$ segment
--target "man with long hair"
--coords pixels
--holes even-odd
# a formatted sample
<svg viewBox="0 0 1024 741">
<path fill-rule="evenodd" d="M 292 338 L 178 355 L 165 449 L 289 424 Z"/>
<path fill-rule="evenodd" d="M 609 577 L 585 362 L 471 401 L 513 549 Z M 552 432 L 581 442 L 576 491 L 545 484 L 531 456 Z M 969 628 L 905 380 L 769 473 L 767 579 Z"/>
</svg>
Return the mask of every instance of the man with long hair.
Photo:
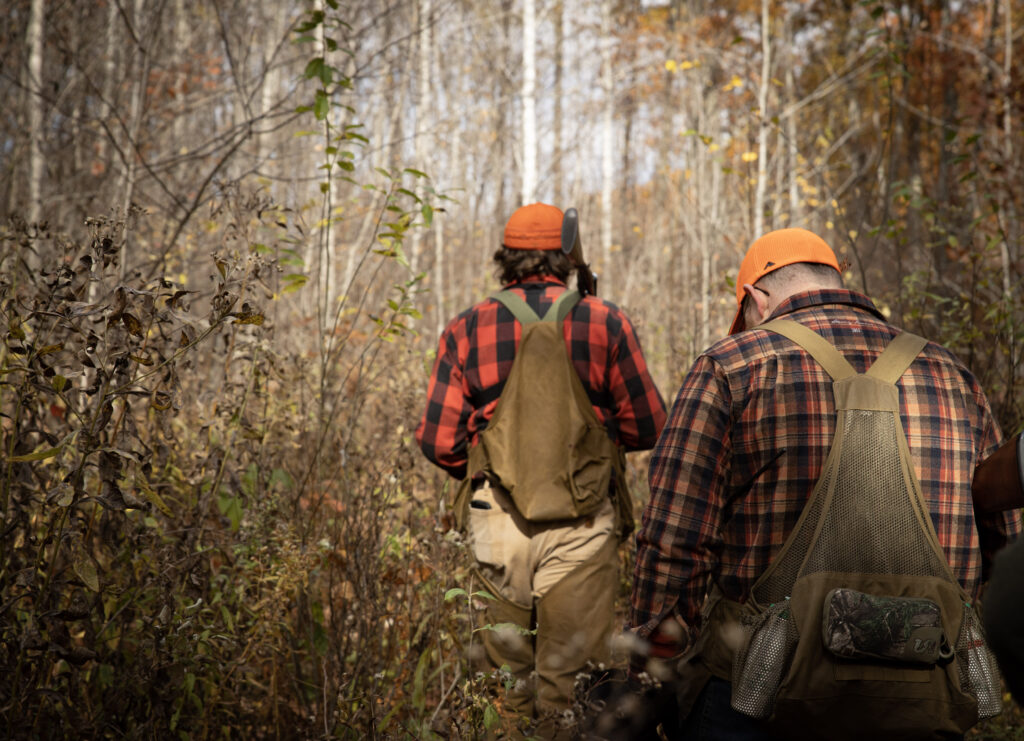
<svg viewBox="0 0 1024 741">
<path fill-rule="evenodd" d="M 511 374 L 527 328 L 553 310 L 559 337 L 535 363 L 550 363 L 555 371 L 567 364 L 578 378 L 570 382 L 583 390 L 576 403 L 565 387 L 527 418 L 518 418 L 521 409 L 552 389 L 558 373 L 515 380 L 516 405 L 503 410 L 501 428 L 514 430 L 508 439 L 541 439 L 577 413 L 602 432 L 591 441 L 551 440 L 551 446 L 571 457 L 593 446 L 595 467 L 607 466 L 619 451 L 651 449 L 667 417 L 664 403 L 650 376 L 634 328 L 623 311 L 605 300 L 568 291 L 567 280 L 578 267 L 562 245 L 563 212 L 554 206 L 537 203 L 519 208 L 506 224 L 502 246 L 493 254 L 503 291 L 455 316 L 442 333 L 428 392 L 428 405 L 415 435 L 426 457 L 463 483 L 455 505 L 457 518 L 464 518 L 474 559 L 474 572 L 496 599 L 487 603 L 485 621 L 493 629 L 482 631 L 488 660 L 493 667 L 509 666 L 514 679 L 506 701 L 518 713 L 541 722 L 532 731 L 548 739 L 572 733 L 558 721 L 566 715 L 578 673 L 609 660 L 618 578 L 618 545 L 632 527 L 631 502 L 625 489 L 621 465 L 599 481 L 594 506 L 559 514 L 550 502 L 536 502 L 540 489 L 529 485 L 511 486 L 488 456 L 480 442 L 503 398 Z M 569 503 L 581 499 L 584 485 L 570 476 L 551 476 L 544 491 L 572 488 Z M 545 465 L 539 457 L 525 461 L 521 451 L 512 475 L 523 482 Z M 487 435 L 501 434 L 497 421 Z"/>
</svg>

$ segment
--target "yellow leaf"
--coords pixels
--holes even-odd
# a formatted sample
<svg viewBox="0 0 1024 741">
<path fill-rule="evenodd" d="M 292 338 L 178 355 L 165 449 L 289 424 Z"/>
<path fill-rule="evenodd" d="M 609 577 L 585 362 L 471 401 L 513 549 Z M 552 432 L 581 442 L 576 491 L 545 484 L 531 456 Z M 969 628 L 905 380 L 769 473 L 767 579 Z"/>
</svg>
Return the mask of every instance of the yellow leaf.
<svg viewBox="0 0 1024 741">
<path fill-rule="evenodd" d="M 826 224 L 826 228 L 830 230 L 834 229 L 834 223 L 831 221 L 827 221 Z"/>
<path fill-rule="evenodd" d="M 716 143 L 712 143 L 708 145 L 708 151 L 711 152 L 715 152 L 719 150 L 720 149 L 720 145 Z"/>
<path fill-rule="evenodd" d="M 63 443 L 56 447 L 37 451 L 26 455 L 14 456 L 7 458 L 8 462 L 29 462 L 47 459 L 55 456 L 63 449 Z"/>
<path fill-rule="evenodd" d="M 685 70 L 689 70 L 695 66 L 692 62 L 688 61 L 684 61 L 681 65 L 681 69 Z"/>
<path fill-rule="evenodd" d="M 743 81 L 737 75 L 733 75 L 730 81 L 724 88 L 725 91 L 729 91 L 735 88 L 739 88 L 743 86 Z"/>
<path fill-rule="evenodd" d="M 857 238 L 858 232 L 855 230 L 850 230 L 849 232 L 849 236 L 851 240 L 855 240 Z"/>
<path fill-rule="evenodd" d="M 741 156 L 742 161 L 747 162 L 755 162 L 758 158 L 758 153 L 751 151 L 746 151 Z"/>
<path fill-rule="evenodd" d="M 665 69 L 670 72 L 675 71 L 677 67 L 675 60 L 670 59 L 665 62 Z"/>
<path fill-rule="evenodd" d="M 143 486 L 140 486 L 140 489 L 147 499 L 163 513 L 168 516 L 172 516 L 173 512 L 160 495 L 147 485 Z"/>
</svg>

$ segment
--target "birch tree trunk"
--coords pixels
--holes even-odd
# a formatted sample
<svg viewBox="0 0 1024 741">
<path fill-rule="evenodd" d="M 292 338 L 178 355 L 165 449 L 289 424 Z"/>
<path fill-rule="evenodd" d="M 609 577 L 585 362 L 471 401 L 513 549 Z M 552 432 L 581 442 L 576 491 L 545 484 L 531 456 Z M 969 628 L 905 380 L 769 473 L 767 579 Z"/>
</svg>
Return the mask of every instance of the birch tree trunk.
<svg viewBox="0 0 1024 741">
<path fill-rule="evenodd" d="M 42 89 L 43 46 L 44 42 L 43 23 L 45 8 L 45 0 L 32 0 L 30 8 L 26 41 L 28 50 L 27 83 L 26 97 L 28 105 L 29 156 L 27 220 L 30 224 L 39 222 L 41 215 L 41 195 L 44 166 L 42 151 L 44 116 Z"/>
<path fill-rule="evenodd" d="M 334 312 L 335 303 L 333 299 L 336 288 L 333 276 L 336 262 L 336 245 L 334 223 L 334 186 L 332 182 L 334 173 L 329 170 L 324 170 L 324 177 L 328 179 L 328 187 L 323 191 L 320 221 L 320 230 L 316 263 L 317 269 L 317 302 L 315 307 L 320 337 L 324 337 Z M 334 119 L 332 101 L 328 101 L 328 107 L 322 125 L 324 159 L 330 159 L 326 153 L 328 148 L 335 145 L 332 139 L 337 125 Z M 330 52 L 327 41 L 328 28 L 326 22 L 321 22 L 316 39 L 316 54 L 324 60 L 325 64 L 331 64 Z M 317 9 L 325 15 L 329 12 L 326 0 L 319 0 Z"/>
<path fill-rule="evenodd" d="M 757 237 L 764 233 L 764 218 L 767 181 L 767 162 L 769 127 L 769 119 L 767 110 L 771 63 L 770 54 L 770 0 L 762 0 L 761 11 L 762 67 L 758 99 L 759 130 L 758 135 L 758 160 L 753 237 Z"/>
<path fill-rule="evenodd" d="M 446 302 L 445 247 L 442 212 L 435 210 L 433 214 L 434 266 L 434 288 L 436 301 L 435 318 L 436 335 L 440 336 L 447 320 Z M 441 29 L 439 23 L 437 35 L 432 45 L 431 62 L 434 81 L 434 96 L 443 95 L 443 79 L 440 55 L 440 33 Z M 459 138 L 456 133 L 451 157 L 447 168 L 441 158 L 441 147 L 436 147 L 437 153 L 434 162 L 438 172 L 450 172 L 457 166 Z M 441 115 L 434 114 L 434 125 L 439 127 Z M 436 132 L 433 140 L 438 141 Z"/>
<path fill-rule="evenodd" d="M 564 2 L 560 0 L 554 11 L 554 58 L 553 62 L 554 84 L 553 113 L 553 144 L 552 161 L 555 169 L 550 173 L 553 180 L 553 190 L 554 204 L 564 209 L 570 205 L 564 203 L 564 169 L 562 144 L 563 130 L 563 107 L 564 85 L 563 78 L 565 25 L 564 20 L 565 6 Z"/>
<path fill-rule="evenodd" d="M 614 136 L 614 85 L 612 63 L 612 0 L 602 0 L 601 9 L 601 83 L 603 98 L 601 167 L 602 175 L 601 222 L 602 270 L 608 271 L 611 263 L 611 256 L 613 216 L 614 162 L 613 156 Z"/>
<path fill-rule="evenodd" d="M 537 169 L 537 131 L 536 108 L 536 15 L 535 0 L 523 0 L 523 63 L 522 104 L 522 156 L 523 168 L 521 197 L 523 205 L 533 203 L 536 199 Z"/>
<path fill-rule="evenodd" d="M 430 100 L 431 22 L 432 0 L 417 0 L 418 30 L 418 66 L 416 106 L 416 126 L 414 152 L 415 167 L 423 171 L 428 169 L 426 162 L 427 156 L 428 108 Z M 421 259 L 422 245 L 422 229 L 413 230 L 410 263 L 414 273 L 418 272 Z"/>
</svg>

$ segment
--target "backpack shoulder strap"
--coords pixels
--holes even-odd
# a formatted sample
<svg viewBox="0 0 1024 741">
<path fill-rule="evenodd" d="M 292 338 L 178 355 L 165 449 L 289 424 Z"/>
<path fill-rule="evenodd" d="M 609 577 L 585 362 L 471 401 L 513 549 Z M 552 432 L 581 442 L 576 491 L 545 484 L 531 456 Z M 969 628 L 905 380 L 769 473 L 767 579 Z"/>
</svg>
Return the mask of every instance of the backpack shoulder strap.
<svg viewBox="0 0 1024 741">
<path fill-rule="evenodd" d="M 890 384 L 895 384 L 926 345 L 928 341 L 912 333 L 904 332 L 893 339 L 883 352 L 875 361 L 866 374 Z"/>
<path fill-rule="evenodd" d="M 539 321 L 539 316 L 525 301 L 512 291 L 504 290 L 491 297 L 503 304 L 515 317 L 523 326 L 534 322 Z"/>
<path fill-rule="evenodd" d="M 771 331 L 786 337 L 807 351 L 826 371 L 835 382 L 850 376 L 856 375 L 856 371 L 835 347 L 823 337 L 812 330 L 792 320 L 777 319 L 756 327 Z"/>
<path fill-rule="evenodd" d="M 581 299 L 581 295 L 578 290 L 567 290 L 560 295 L 551 305 L 541 320 L 545 322 L 555 321 L 559 326 L 562 323 L 572 309 Z"/>
</svg>

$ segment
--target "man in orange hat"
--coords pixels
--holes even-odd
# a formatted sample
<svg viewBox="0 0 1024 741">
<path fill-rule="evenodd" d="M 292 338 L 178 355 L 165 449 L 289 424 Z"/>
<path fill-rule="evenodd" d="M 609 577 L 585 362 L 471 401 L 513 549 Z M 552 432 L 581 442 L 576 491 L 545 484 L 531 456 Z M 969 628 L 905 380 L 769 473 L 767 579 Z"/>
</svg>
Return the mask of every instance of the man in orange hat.
<svg viewBox="0 0 1024 741">
<path fill-rule="evenodd" d="M 618 577 L 618 543 L 632 528 L 631 502 L 625 488 L 620 451 L 651 449 L 665 421 L 665 407 L 649 373 L 634 328 L 625 313 L 609 302 L 567 289 L 568 276 L 577 268 L 562 237 L 563 212 L 554 206 L 538 203 L 519 208 L 506 223 L 502 246 L 493 254 L 503 291 L 457 315 L 443 331 L 428 389 L 428 403 L 415 435 L 427 458 L 461 481 L 453 512 L 468 533 L 474 559 L 474 574 L 496 599 L 486 601 L 484 622 L 493 628 L 481 632 L 488 661 L 495 669 L 507 664 L 515 680 L 505 701 L 520 713 L 544 722 L 533 731 L 548 739 L 572 732 L 554 722 L 568 711 L 577 673 L 609 659 Z"/>
<path fill-rule="evenodd" d="M 709 739 L 769 739 L 765 726 L 731 708 L 732 660 L 740 635 L 703 628 L 702 609 L 712 594 L 734 604 L 747 602 L 755 582 L 778 556 L 816 486 L 833 439 L 836 418 L 831 376 L 800 345 L 759 325 L 782 317 L 809 328 L 833 345 L 859 373 L 865 372 L 899 332 L 864 294 L 844 288 L 836 256 L 822 238 L 804 229 L 783 229 L 763 235 L 751 245 L 741 264 L 736 287 L 737 311 L 728 336 L 704 351 L 686 375 L 652 456 L 649 478 L 651 495 L 638 532 L 631 624 L 649 647 L 649 670 L 679 668 L 680 738 Z M 949 350 L 928 342 L 898 381 L 900 414 L 920 486 L 940 545 L 953 574 L 968 595 L 977 596 L 993 553 L 1021 531 L 1018 513 L 977 515 L 972 507 L 971 482 L 975 466 L 998 447 L 1002 435 L 976 379 Z M 870 735 L 871 718 L 865 718 L 864 735 Z"/>
</svg>

